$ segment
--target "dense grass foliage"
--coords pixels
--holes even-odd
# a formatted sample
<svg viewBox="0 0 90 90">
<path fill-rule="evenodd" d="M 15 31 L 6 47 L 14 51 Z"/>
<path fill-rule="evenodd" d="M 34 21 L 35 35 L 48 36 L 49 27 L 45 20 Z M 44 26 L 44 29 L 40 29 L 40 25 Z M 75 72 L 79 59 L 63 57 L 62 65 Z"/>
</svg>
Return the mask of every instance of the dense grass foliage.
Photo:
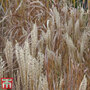
<svg viewBox="0 0 90 90">
<path fill-rule="evenodd" d="M 0 16 L 0 44 L 3 48 L 0 47 L 0 52 L 3 51 L 0 54 L 0 78 L 5 77 L 13 77 L 13 86 L 12 90 L 90 90 L 90 25 L 90 21 L 89 10 L 84 10 L 83 7 L 79 6 L 78 8 L 73 7 L 70 2 L 68 2 L 64 0 L 46 0 L 10 0 L 7 9 L 3 12 L 5 13 Z M 0 88 L 1 90 L 1 85 Z"/>
</svg>

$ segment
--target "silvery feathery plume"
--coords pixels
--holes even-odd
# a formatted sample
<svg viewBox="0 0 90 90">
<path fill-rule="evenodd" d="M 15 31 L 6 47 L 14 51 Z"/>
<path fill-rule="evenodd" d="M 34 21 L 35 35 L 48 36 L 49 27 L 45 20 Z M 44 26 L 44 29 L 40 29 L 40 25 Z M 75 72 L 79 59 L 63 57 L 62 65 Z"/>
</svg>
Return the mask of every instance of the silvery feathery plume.
<svg viewBox="0 0 90 90">
<path fill-rule="evenodd" d="M 40 75 L 42 73 L 44 62 L 44 54 L 40 52 L 38 52 L 38 58 L 37 58 L 39 62 L 39 67 Z"/>
<path fill-rule="evenodd" d="M 38 90 L 49 90 L 48 87 L 47 77 L 42 74 L 39 79 L 39 83 Z"/>
<path fill-rule="evenodd" d="M 0 76 L 2 79 L 3 75 L 3 71 L 5 70 L 4 66 L 5 68 L 5 63 L 0 55 Z"/>
<path fill-rule="evenodd" d="M 8 66 L 10 70 L 10 75 L 14 74 L 13 73 L 13 47 L 12 42 L 11 42 L 7 40 L 5 49 L 4 50 L 7 62 Z"/>
<path fill-rule="evenodd" d="M 31 46 L 32 52 L 32 56 L 35 57 L 36 53 L 36 48 L 38 40 L 38 34 L 37 25 L 35 23 L 33 26 L 33 30 L 31 32 Z"/>
<path fill-rule="evenodd" d="M 49 20 L 47 20 L 47 32 L 46 33 L 42 31 L 42 35 L 45 41 L 45 44 L 49 47 L 50 47 L 51 37 L 51 31 L 49 27 Z"/>
<path fill-rule="evenodd" d="M 86 31 L 85 30 L 82 34 L 81 38 L 80 49 L 80 53 L 82 57 L 83 55 L 83 53 L 87 45 L 88 41 L 88 32 Z"/>
<path fill-rule="evenodd" d="M 83 79 L 79 87 L 79 90 L 86 90 L 87 86 L 87 80 L 86 75 L 84 75 Z"/>
<path fill-rule="evenodd" d="M 28 61 L 29 59 L 28 57 L 29 55 L 28 55 L 28 52 L 24 51 L 27 50 L 27 46 L 25 45 L 23 49 L 21 46 L 20 47 L 18 43 L 16 44 L 16 48 L 15 49 L 16 49 L 15 51 L 16 51 L 16 58 L 17 58 L 17 61 L 19 66 L 19 70 L 20 70 L 20 77 L 21 77 L 21 80 L 23 84 L 23 88 L 25 88 L 26 90 L 28 90 L 28 73 L 29 71 L 28 71 L 29 69 L 28 69 L 29 64 L 28 64 L 29 62 Z M 27 43 L 24 43 L 27 44 Z M 26 49 L 25 49 L 26 46 Z M 24 49 L 25 49 L 25 50 Z M 27 57 L 26 57 L 27 56 Z M 27 62 L 28 62 L 28 63 Z"/>
<path fill-rule="evenodd" d="M 68 35 L 68 33 L 66 33 L 65 35 L 64 33 L 64 38 L 69 49 L 70 50 L 75 50 L 76 48 L 71 37 Z"/>
<path fill-rule="evenodd" d="M 79 32 L 80 28 L 79 22 L 79 19 L 78 19 L 75 24 L 75 34 L 76 36 Z"/>
<path fill-rule="evenodd" d="M 60 26 L 60 16 L 59 12 L 58 12 L 56 7 L 53 6 L 53 12 L 56 24 L 56 25 L 59 30 Z"/>
<path fill-rule="evenodd" d="M 80 24 L 82 25 L 83 24 L 83 20 L 84 10 L 83 8 L 79 9 L 81 10 L 80 17 Z"/>
</svg>

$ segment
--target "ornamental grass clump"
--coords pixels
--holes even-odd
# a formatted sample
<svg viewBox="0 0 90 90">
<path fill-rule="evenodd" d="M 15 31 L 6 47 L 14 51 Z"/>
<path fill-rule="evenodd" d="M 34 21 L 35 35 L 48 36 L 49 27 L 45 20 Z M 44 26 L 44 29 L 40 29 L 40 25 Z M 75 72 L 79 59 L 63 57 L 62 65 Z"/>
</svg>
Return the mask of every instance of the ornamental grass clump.
<svg viewBox="0 0 90 90">
<path fill-rule="evenodd" d="M 63 2 L 57 3 L 60 0 L 53 1 L 53 3 L 50 1 L 38 0 L 22 0 L 19 2 L 16 0 L 12 0 L 14 1 L 10 1 L 9 7 L 7 11 L 0 22 L 0 30 L 2 30 L 4 34 L 2 37 L 6 40 L 2 58 L 0 56 L 0 78 L 5 77 L 13 77 L 13 86 L 12 90 L 90 90 L 90 59 L 90 27 L 88 24 L 89 20 L 88 13 L 83 10 L 85 9 L 81 8 L 77 8 L 71 7 L 67 2 L 61 3 Z"/>
</svg>

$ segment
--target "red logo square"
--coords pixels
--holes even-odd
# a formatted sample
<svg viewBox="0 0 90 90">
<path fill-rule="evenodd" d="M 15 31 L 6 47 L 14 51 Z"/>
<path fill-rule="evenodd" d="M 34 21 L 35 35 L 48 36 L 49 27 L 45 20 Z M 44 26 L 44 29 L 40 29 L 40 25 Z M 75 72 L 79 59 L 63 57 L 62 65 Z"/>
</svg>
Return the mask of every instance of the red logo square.
<svg viewBox="0 0 90 90">
<path fill-rule="evenodd" d="M 12 86 L 13 78 L 1 78 L 2 89 L 12 89 Z"/>
</svg>

